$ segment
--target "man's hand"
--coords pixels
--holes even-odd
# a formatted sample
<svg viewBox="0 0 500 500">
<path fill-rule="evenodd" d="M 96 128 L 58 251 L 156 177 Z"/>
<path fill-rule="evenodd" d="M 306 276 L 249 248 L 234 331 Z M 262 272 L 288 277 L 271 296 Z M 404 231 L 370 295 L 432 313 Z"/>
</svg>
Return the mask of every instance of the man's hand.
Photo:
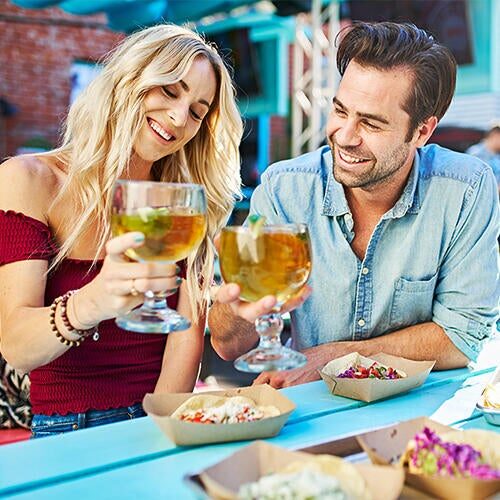
<svg viewBox="0 0 500 500">
<path fill-rule="evenodd" d="M 274 388 L 279 389 L 309 382 L 321 379 L 317 369 L 309 367 L 309 363 L 305 367 L 286 371 L 281 371 L 263 372 L 253 381 L 253 385 L 260 384 L 269 384 Z"/>
<path fill-rule="evenodd" d="M 266 314 L 271 313 L 276 305 L 277 301 L 276 297 L 271 295 L 266 296 L 255 302 L 244 302 L 239 299 L 240 291 L 240 287 L 233 283 L 225 284 L 213 289 L 211 293 L 213 299 L 220 303 L 229 305 L 235 315 L 252 323 L 260 316 Z M 311 293 L 312 289 L 306 285 L 300 291 L 296 296 L 288 300 L 280 309 L 280 313 L 288 312 L 301 306 Z"/>
<path fill-rule="evenodd" d="M 254 380 L 253 385 L 266 383 L 277 389 L 319 380 L 321 378 L 318 371 L 330 360 L 331 353 L 328 347 L 322 345 L 307 349 L 303 352 L 306 356 L 308 360 L 306 365 L 301 368 L 285 371 L 281 371 L 263 372 Z"/>
</svg>

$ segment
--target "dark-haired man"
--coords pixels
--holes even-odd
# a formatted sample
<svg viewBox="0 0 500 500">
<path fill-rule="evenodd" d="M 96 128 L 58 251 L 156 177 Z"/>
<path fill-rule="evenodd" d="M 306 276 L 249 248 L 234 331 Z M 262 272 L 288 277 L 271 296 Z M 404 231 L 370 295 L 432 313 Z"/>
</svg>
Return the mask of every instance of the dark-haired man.
<svg viewBox="0 0 500 500">
<path fill-rule="evenodd" d="M 282 372 L 264 372 L 255 380 L 281 387 L 318 379 L 317 369 L 332 359 L 356 350 L 367 356 L 381 351 L 414 359 L 437 359 L 436 369 L 459 368 L 478 355 L 482 343 L 489 337 L 497 315 L 499 295 L 497 236 L 500 222 L 496 184 L 491 169 L 478 160 L 434 145 L 424 146 L 449 106 L 455 88 L 456 64 L 449 51 L 412 24 L 378 23 L 356 23 L 343 34 L 336 59 L 342 78 L 327 126 L 328 146 L 290 161 L 278 162 L 266 171 L 252 199 L 251 212 L 265 215 L 269 222 L 307 222 L 310 231 L 313 253 L 312 289 L 285 306 L 289 309 L 305 303 L 292 311 L 292 345 L 306 354 L 309 363 L 303 368 Z M 238 300 L 239 288 L 229 283 L 220 289 L 209 316 L 213 347 L 223 358 L 232 359 L 251 348 L 257 340 L 251 320 L 274 307 L 274 296 L 247 305 Z"/>
</svg>

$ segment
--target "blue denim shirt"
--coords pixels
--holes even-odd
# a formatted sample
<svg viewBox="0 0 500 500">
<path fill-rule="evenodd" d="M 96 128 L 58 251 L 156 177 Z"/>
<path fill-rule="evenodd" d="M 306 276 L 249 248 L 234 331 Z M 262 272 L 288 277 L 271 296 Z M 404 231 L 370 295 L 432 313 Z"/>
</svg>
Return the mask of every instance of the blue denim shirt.
<svg viewBox="0 0 500 500">
<path fill-rule="evenodd" d="M 497 186 L 491 169 L 478 159 L 433 145 L 418 150 L 412 171 L 400 199 L 379 221 L 370 239 L 364 260 L 360 261 L 349 245 L 354 237 L 352 216 L 342 186 L 333 177 L 331 151 L 325 147 L 297 158 L 276 163 L 266 170 L 252 198 L 250 212 L 265 215 L 269 223 L 304 222 L 309 226 L 313 263 L 310 281 L 313 293 L 302 307 L 292 312 L 292 345 L 300 349 L 333 341 L 369 339 L 419 323 L 433 321 L 442 327 L 456 346 L 470 359 L 476 359 L 482 341 L 490 335 L 496 319 L 500 292 L 497 238 L 500 224 Z"/>
</svg>

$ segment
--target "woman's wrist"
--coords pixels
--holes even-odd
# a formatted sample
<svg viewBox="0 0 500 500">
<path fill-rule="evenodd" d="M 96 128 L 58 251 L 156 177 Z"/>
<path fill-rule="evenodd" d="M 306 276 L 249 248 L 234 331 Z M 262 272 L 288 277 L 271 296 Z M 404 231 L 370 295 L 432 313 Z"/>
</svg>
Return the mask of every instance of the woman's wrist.
<svg viewBox="0 0 500 500">
<path fill-rule="evenodd" d="M 68 304 L 70 314 L 72 323 L 75 329 L 80 330 L 86 330 L 95 327 L 103 320 L 102 313 L 96 303 L 91 297 L 86 286 L 81 289 L 70 297 Z"/>
<path fill-rule="evenodd" d="M 57 331 L 62 337 L 70 342 L 75 342 L 80 340 L 83 338 L 74 330 L 68 329 L 65 324 L 60 313 L 60 302 L 58 308 L 56 303 L 54 307 L 53 317 L 54 325 Z"/>
</svg>

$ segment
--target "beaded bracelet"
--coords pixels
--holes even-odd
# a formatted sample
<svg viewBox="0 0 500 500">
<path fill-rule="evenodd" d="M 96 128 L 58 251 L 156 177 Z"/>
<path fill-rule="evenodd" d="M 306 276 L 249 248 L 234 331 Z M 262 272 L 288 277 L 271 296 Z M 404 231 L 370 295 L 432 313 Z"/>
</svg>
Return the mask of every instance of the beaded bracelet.
<svg viewBox="0 0 500 500">
<path fill-rule="evenodd" d="M 76 290 L 71 290 L 66 293 L 60 297 L 61 301 L 61 316 L 63 323 L 68 331 L 76 334 L 83 338 L 93 335 L 95 340 L 99 339 L 98 338 L 98 334 L 97 327 L 92 327 L 88 329 L 76 329 L 71 323 L 68 317 L 67 312 L 67 306 L 69 298 L 76 293 Z"/>
<path fill-rule="evenodd" d="M 52 330 L 59 341 L 67 346 L 74 347 L 78 347 L 83 342 L 84 338 L 77 340 L 70 340 L 64 337 L 60 332 L 57 327 L 55 319 L 56 312 L 57 306 L 61 301 L 63 297 L 57 297 L 51 305 L 49 315 L 51 327 Z"/>
</svg>

